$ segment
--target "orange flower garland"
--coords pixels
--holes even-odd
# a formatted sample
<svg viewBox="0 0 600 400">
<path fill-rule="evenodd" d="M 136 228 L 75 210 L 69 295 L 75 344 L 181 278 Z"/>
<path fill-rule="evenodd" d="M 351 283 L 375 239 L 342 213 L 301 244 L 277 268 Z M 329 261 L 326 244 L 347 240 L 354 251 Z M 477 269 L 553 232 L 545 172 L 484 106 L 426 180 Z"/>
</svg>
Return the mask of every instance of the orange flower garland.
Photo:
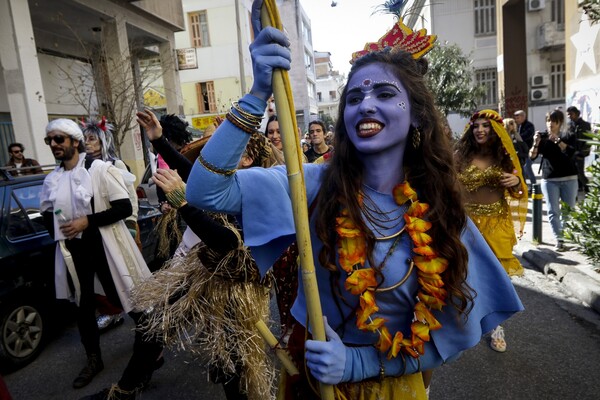
<svg viewBox="0 0 600 400">
<path fill-rule="evenodd" d="M 386 319 L 372 316 L 379 310 L 375 297 L 378 285 L 374 268 L 363 268 L 366 258 L 366 237 L 349 216 L 346 209 L 342 210 L 341 215 L 336 218 L 336 230 L 338 234 L 338 251 L 340 264 L 343 270 L 347 272 L 348 276 L 345 282 L 345 287 L 351 294 L 360 296 L 360 304 L 356 313 L 357 317 L 356 325 L 361 331 L 379 332 L 379 340 L 374 346 L 383 353 L 387 352 L 387 359 L 395 358 L 400 351 L 413 357 L 417 358 L 424 353 L 424 343 L 430 341 L 430 331 L 439 330 L 442 326 L 429 310 L 434 309 L 440 310 L 444 306 L 447 295 L 441 275 L 447 269 L 448 261 L 437 255 L 430 245 L 433 239 L 426 233 L 431 227 L 431 223 L 420 218 L 429 210 L 428 204 L 419 202 L 417 194 L 406 181 L 392 189 L 396 204 L 401 205 L 410 200 L 411 204 L 404 215 L 405 227 L 413 242 L 413 261 L 416 266 L 419 286 L 411 328 L 411 336 L 405 338 L 401 332 L 397 332 L 392 336 L 385 325 Z"/>
</svg>

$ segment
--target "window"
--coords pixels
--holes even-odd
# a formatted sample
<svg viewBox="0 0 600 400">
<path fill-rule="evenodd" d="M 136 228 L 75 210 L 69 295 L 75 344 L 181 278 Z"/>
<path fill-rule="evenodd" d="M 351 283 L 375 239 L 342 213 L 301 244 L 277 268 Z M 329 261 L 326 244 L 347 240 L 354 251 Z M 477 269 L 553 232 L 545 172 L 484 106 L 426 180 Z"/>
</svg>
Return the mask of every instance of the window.
<svg viewBox="0 0 600 400">
<path fill-rule="evenodd" d="M 551 66 L 550 78 L 551 82 L 551 98 L 556 99 L 565 99 L 565 82 L 566 78 L 565 67 L 565 63 L 563 62 L 561 63 L 552 63 Z"/>
<path fill-rule="evenodd" d="M 309 69 L 311 68 L 313 58 L 312 55 L 306 52 L 304 54 L 304 60 L 305 66 L 308 70 Z"/>
<path fill-rule="evenodd" d="M 496 108 L 498 103 L 497 96 L 497 73 L 495 68 L 488 68 L 486 69 L 480 69 L 475 72 L 476 83 L 479 85 L 483 85 L 485 89 L 485 92 L 481 100 L 481 105 L 491 106 L 491 108 Z"/>
<path fill-rule="evenodd" d="M 206 11 L 200 11 L 188 14 L 189 22 L 189 27 L 191 42 L 192 47 L 206 47 L 210 46 L 209 33 L 208 26 L 207 15 Z"/>
<path fill-rule="evenodd" d="M 331 90 L 330 92 L 329 90 L 329 96 L 331 101 L 335 101 L 336 100 L 337 92 L 335 90 Z"/>
<path fill-rule="evenodd" d="M 303 40 L 305 44 L 312 44 L 312 38 L 311 34 L 310 25 L 307 21 L 303 20 L 301 22 L 301 28 L 302 32 Z"/>
<path fill-rule="evenodd" d="M 40 197 L 42 185 L 17 188 L 13 190 L 11 198 L 10 211 L 8 219 L 7 239 L 18 239 L 22 237 L 27 236 L 47 231 L 43 223 L 43 218 L 39 210 Z"/>
<path fill-rule="evenodd" d="M 322 102 L 323 101 L 322 98 L 322 92 L 317 92 L 317 98 L 318 102 Z"/>
<path fill-rule="evenodd" d="M 198 103 L 198 109 L 199 113 L 203 114 L 210 113 L 216 113 L 217 110 L 214 87 L 214 82 L 210 81 L 208 82 L 202 82 L 196 83 L 196 87 Z"/>
<path fill-rule="evenodd" d="M 491 35 L 496 33 L 496 25 L 495 4 L 495 0 L 475 0 L 474 3 L 475 31 L 475 35 Z"/>
<path fill-rule="evenodd" d="M 564 0 L 552 0 L 551 7 L 551 21 L 556 23 L 559 30 L 564 30 L 565 16 L 565 9 L 564 11 L 565 4 Z"/>
<path fill-rule="evenodd" d="M 310 82 L 307 82 L 307 86 L 308 96 L 310 98 L 315 98 L 316 89 L 315 91 L 315 85 Z"/>
</svg>

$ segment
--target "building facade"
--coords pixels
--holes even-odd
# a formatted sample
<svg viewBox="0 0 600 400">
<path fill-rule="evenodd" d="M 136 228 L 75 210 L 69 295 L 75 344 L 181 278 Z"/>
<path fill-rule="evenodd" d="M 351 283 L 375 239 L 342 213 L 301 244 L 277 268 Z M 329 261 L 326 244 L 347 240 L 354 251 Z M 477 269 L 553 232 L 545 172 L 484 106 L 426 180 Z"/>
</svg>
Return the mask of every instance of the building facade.
<svg viewBox="0 0 600 400">
<path fill-rule="evenodd" d="M 316 77 L 312 43 L 312 32 L 310 20 L 302 7 L 300 0 L 276 0 L 278 5 L 285 32 L 291 41 L 292 62 L 291 69 L 289 73 L 298 125 L 302 131 L 307 131 L 309 121 L 318 117 L 318 111 L 316 93 Z"/>
<path fill-rule="evenodd" d="M 249 49 L 253 36 L 250 18 L 252 1 L 248 0 L 222 0 L 217 2 L 209 0 L 183 0 L 185 30 L 175 34 L 179 72 L 184 103 L 184 115 L 194 128 L 203 131 L 214 122 L 216 116 L 223 116 L 229 110 L 231 103 L 249 91 L 252 84 L 252 67 Z"/>
<path fill-rule="evenodd" d="M 485 94 L 478 105 L 478 109 L 489 108 L 494 109 L 506 116 L 511 116 L 517 109 L 524 109 L 528 114 L 528 119 L 541 129 L 545 127 L 545 113 L 557 107 L 564 107 L 566 94 L 565 27 L 565 0 L 560 0 L 416 0 L 410 3 L 420 11 L 406 19 L 413 29 L 424 27 L 438 36 L 438 43 L 457 44 L 472 60 L 475 73 L 473 81 L 485 87 Z M 448 117 L 452 131 L 461 132 L 467 120 L 455 114 Z"/>
<path fill-rule="evenodd" d="M 60 117 L 76 118 L 109 114 L 115 116 L 120 142 L 120 156 L 139 177 L 144 169 L 144 147 L 140 131 L 135 119 L 135 111 L 142 106 L 142 81 L 140 61 L 149 57 L 159 57 L 167 109 L 173 113 L 182 113 L 182 103 L 178 74 L 175 65 L 175 49 L 174 32 L 183 29 L 183 15 L 180 0 L 149 0 L 130 2 L 111 0 L 56 0 L 50 1 L 0 0 L 0 63 L 2 71 L 0 75 L 0 153 L 5 156 L 5 145 L 12 140 L 22 142 L 27 149 L 27 156 L 38 159 L 42 164 L 51 164 L 55 161 L 43 141 L 45 126 L 49 119 Z"/>
<path fill-rule="evenodd" d="M 217 116 L 223 116 L 229 109 L 231 103 L 250 91 L 253 80 L 253 74 L 249 46 L 254 38 L 251 23 L 251 0 L 183 0 L 185 31 L 175 34 L 179 64 L 179 70 L 186 118 L 197 130 L 204 131 L 208 125 L 212 124 Z M 279 0 L 277 3 L 285 30 L 292 44 L 292 67 L 289 73 L 299 127 L 303 130 L 311 115 L 318 115 L 315 96 L 315 80 L 310 21 L 303 10 L 299 1 Z"/>
<path fill-rule="evenodd" d="M 328 120 L 334 124 L 337 119 L 337 115 L 340 95 L 345 83 L 345 77 L 340 75 L 338 71 L 334 70 L 331 61 L 331 53 L 315 51 L 314 56 L 316 80 L 318 115 L 319 119 L 324 120 Z"/>
</svg>

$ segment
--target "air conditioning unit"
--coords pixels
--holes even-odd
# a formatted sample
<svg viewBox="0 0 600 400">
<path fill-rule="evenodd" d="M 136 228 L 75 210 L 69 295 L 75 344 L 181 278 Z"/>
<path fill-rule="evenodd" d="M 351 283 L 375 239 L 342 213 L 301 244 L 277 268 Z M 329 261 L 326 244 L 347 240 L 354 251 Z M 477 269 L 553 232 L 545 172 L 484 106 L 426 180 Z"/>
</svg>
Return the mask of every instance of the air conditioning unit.
<svg viewBox="0 0 600 400">
<path fill-rule="evenodd" d="M 550 82 L 550 80 L 549 75 L 543 74 L 541 75 L 535 75 L 531 76 L 530 81 L 531 87 L 539 87 L 548 86 Z"/>
<path fill-rule="evenodd" d="M 528 7 L 528 11 L 537 11 L 541 10 L 545 8 L 545 0 L 527 0 Z"/>
<path fill-rule="evenodd" d="M 546 88 L 537 88 L 535 89 L 531 89 L 530 94 L 530 100 L 534 102 L 539 101 L 543 101 L 547 99 L 548 97 L 548 89 Z"/>
</svg>

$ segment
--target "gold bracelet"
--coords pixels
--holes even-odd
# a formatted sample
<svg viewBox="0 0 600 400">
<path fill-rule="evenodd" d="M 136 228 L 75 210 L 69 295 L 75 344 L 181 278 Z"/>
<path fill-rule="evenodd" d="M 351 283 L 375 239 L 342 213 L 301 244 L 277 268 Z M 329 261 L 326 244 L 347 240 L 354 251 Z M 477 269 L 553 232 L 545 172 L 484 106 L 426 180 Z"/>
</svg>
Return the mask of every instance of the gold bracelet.
<svg viewBox="0 0 600 400">
<path fill-rule="evenodd" d="M 263 115 L 257 115 L 249 113 L 243 109 L 241 107 L 237 101 L 233 101 L 235 102 L 232 102 L 232 109 L 235 109 L 240 115 L 242 117 L 246 119 L 254 125 L 260 125 L 263 118 Z"/>
<path fill-rule="evenodd" d="M 235 126 L 245 132 L 251 135 L 257 131 L 260 125 L 252 125 L 247 121 L 245 121 L 231 111 L 226 114 L 226 119 L 230 122 Z"/>
<path fill-rule="evenodd" d="M 165 195 L 170 205 L 174 208 L 178 209 L 187 202 L 186 197 L 186 187 L 184 183 L 183 186 L 178 187 L 169 192 L 165 192 Z"/>
<path fill-rule="evenodd" d="M 203 157 L 201 153 L 200 153 L 197 159 L 200 164 L 206 169 L 211 172 L 219 175 L 230 176 L 234 174 L 237 170 L 238 169 L 231 169 L 229 170 L 220 168 L 210 163 L 206 160 Z"/>
</svg>

